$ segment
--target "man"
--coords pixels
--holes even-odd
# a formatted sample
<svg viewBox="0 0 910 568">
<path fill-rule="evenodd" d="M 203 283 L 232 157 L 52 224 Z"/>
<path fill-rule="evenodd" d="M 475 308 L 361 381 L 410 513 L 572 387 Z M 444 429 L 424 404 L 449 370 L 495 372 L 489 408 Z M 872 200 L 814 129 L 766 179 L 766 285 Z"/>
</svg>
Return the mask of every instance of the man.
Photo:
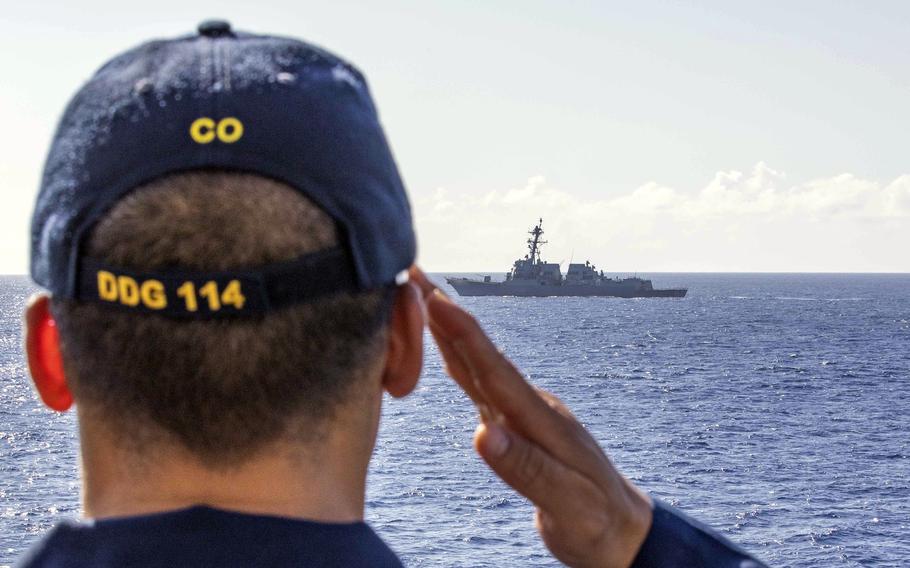
<svg viewBox="0 0 910 568">
<path fill-rule="evenodd" d="M 592 438 L 553 396 L 533 389 L 489 341 L 471 317 L 439 293 L 413 263 L 416 247 L 408 202 L 361 73 L 332 54 L 294 40 L 236 33 L 225 21 L 204 22 L 196 35 L 145 44 L 110 61 L 78 92 L 63 116 L 48 158 L 32 226 L 32 276 L 51 293 L 34 298 L 26 312 L 28 362 L 37 390 L 49 407 L 64 412 L 76 401 L 83 463 L 83 506 L 88 522 L 60 524 L 27 554 L 23 566 L 399 566 L 399 560 L 363 521 L 366 472 L 378 429 L 383 391 L 399 398 L 414 390 L 422 365 L 422 332 L 427 319 L 451 373 L 481 410 L 476 448 L 496 473 L 537 505 L 538 530 L 555 557 L 572 566 L 758 565 L 732 545 L 646 496 L 616 471 Z"/>
</svg>

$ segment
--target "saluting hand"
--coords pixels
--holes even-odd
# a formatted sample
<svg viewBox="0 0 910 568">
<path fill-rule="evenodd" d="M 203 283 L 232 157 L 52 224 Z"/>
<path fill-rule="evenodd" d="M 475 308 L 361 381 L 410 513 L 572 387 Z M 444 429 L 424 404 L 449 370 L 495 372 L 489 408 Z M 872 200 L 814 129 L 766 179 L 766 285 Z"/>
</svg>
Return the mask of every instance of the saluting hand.
<svg viewBox="0 0 910 568">
<path fill-rule="evenodd" d="M 450 374 L 478 407 L 481 419 L 474 437 L 475 448 L 497 475 L 536 505 L 536 525 L 544 542 L 555 557 L 569 566 L 626 567 L 632 563 L 650 528 L 652 512 L 649 498 L 616 470 L 595 440 L 556 397 L 529 384 L 511 362 L 493 344 L 473 317 L 451 301 L 428 280 L 422 271 L 414 267 L 410 275 L 424 293 L 430 327 Z"/>
</svg>

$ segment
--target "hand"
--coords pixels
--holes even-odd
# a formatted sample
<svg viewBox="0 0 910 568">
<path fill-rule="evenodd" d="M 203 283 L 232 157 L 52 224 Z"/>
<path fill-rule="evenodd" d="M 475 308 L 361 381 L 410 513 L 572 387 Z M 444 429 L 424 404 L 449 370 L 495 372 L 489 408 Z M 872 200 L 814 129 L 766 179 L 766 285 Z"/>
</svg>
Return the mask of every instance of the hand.
<svg viewBox="0 0 910 568">
<path fill-rule="evenodd" d="M 536 505 L 536 525 L 544 542 L 555 557 L 569 566 L 626 567 L 632 563 L 650 528 L 652 514 L 650 499 L 617 471 L 594 439 L 555 396 L 533 387 L 487 337 L 475 319 L 445 296 L 415 267 L 410 274 L 424 294 L 430 327 L 450 374 L 478 407 L 481 419 L 474 437 L 475 448 L 497 475 Z"/>
</svg>

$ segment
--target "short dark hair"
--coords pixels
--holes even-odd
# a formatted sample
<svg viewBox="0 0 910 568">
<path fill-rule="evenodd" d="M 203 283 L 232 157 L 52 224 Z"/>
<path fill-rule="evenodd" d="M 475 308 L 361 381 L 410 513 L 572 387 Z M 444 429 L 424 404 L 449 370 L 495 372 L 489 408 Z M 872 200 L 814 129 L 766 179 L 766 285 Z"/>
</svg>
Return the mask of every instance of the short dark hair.
<svg viewBox="0 0 910 568">
<path fill-rule="evenodd" d="M 282 435 L 316 435 L 359 378 L 382 357 L 391 290 L 354 294 L 342 293 L 285 308 L 254 319 L 179 321 L 155 314 L 126 313 L 95 304 L 52 300 L 52 310 L 59 326 L 66 373 L 77 403 L 108 420 L 123 440 L 164 435 L 177 441 L 208 464 L 216 466 L 240 462 Z M 149 270 L 175 265 L 191 270 L 222 270 L 287 260 L 337 244 L 339 233 L 329 216 L 298 192 L 284 184 L 257 175 L 223 171 L 194 171 L 166 176 L 138 188 L 122 200 L 94 227 L 85 253 L 122 267 Z"/>
</svg>

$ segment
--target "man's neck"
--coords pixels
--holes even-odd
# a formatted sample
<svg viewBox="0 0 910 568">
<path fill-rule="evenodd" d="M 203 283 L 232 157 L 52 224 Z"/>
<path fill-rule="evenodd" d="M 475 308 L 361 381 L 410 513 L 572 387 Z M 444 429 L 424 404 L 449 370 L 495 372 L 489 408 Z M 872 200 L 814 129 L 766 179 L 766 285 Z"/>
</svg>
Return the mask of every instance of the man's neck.
<svg viewBox="0 0 910 568">
<path fill-rule="evenodd" d="M 367 432 L 354 432 L 346 428 L 340 428 L 320 439 L 318 443 L 300 447 L 284 442 L 277 443 L 240 465 L 229 469 L 208 467 L 186 451 L 176 446 L 159 447 L 143 456 L 140 462 L 79 414 L 83 461 L 83 503 L 85 516 L 92 518 L 120 517 L 150 514 L 200 505 L 254 514 L 302 518 L 325 522 L 355 522 L 363 519 L 367 468 L 374 438 Z"/>
</svg>

